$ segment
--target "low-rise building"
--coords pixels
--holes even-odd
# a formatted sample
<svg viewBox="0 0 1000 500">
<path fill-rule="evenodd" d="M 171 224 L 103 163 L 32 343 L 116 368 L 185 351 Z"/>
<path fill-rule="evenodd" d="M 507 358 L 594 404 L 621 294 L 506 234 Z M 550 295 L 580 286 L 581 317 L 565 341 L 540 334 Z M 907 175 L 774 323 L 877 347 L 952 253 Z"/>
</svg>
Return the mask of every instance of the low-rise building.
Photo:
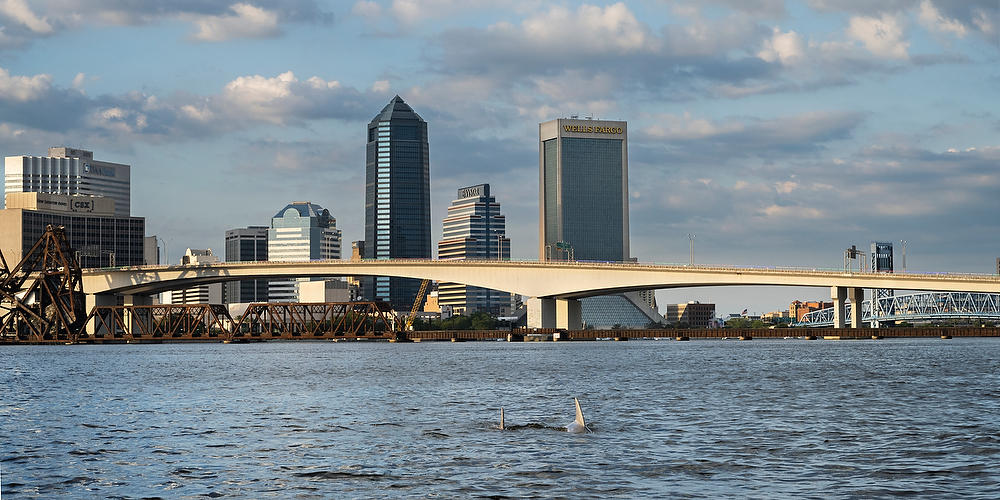
<svg viewBox="0 0 1000 500">
<path fill-rule="evenodd" d="M 668 304 L 664 313 L 664 317 L 668 322 L 676 324 L 686 324 L 694 328 L 709 328 L 712 320 L 715 318 L 715 304 L 704 304 L 697 301 L 691 301 L 685 304 Z"/>
<path fill-rule="evenodd" d="M 805 302 L 796 300 L 790 303 L 789 310 L 789 315 L 797 321 L 801 321 L 804 315 L 814 311 L 833 307 L 833 302 L 817 301 L 805 301 Z"/>
</svg>

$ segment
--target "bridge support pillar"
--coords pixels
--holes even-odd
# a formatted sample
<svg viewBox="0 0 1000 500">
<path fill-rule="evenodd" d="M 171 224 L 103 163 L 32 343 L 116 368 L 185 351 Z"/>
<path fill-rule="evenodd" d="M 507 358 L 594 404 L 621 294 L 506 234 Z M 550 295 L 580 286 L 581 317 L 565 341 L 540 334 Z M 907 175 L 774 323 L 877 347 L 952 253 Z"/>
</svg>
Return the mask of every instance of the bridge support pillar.
<svg viewBox="0 0 1000 500">
<path fill-rule="evenodd" d="M 93 308 L 99 306 L 113 306 L 117 304 L 117 297 L 113 294 L 86 294 L 85 301 L 85 305 L 86 313 L 89 315 Z M 85 333 L 91 336 L 99 333 L 103 335 L 109 334 L 105 331 L 97 331 L 97 324 L 96 320 L 92 319 L 85 325 Z"/>
<path fill-rule="evenodd" d="M 845 328 L 845 300 L 847 295 L 847 291 L 845 287 L 835 287 L 831 287 L 831 298 L 834 304 L 833 309 L 833 324 L 834 328 Z"/>
<path fill-rule="evenodd" d="M 127 306 L 152 305 L 152 297 L 147 295 L 125 295 L 123 298 L 123 305 Z M 138 331 L 136 320 L 131 310 L 125 309 L 123 312 L 123 323 L 128 326 L 129 331 L 134 333 Z"/>
<path fill-rule="evenodd" d="M 862 305 L 864 297 L 864 288 L 848 288 L 847 291 L 848 298 L 852 305 L 852 310 L 850 322 L 851 328 L 858 328 L 862 326 L 862 317 L 863 313 L 862 309 Z"/>
<path fill-rule="evenodd" d="M 556 300 L 555 306 L 556 310 L 556 328 L 570 330 L 578 330 L 582 329 L 582 307 L 580 301 L 575 299 L 568 299 L 566 300 Z"/>
<path fill-rule="evenodd" d="M 549 298 L 541 298 L 533 297 L 527 300 L 527 324 L 528 328 L 556 328 L 556 300 Z"/>
</svg>

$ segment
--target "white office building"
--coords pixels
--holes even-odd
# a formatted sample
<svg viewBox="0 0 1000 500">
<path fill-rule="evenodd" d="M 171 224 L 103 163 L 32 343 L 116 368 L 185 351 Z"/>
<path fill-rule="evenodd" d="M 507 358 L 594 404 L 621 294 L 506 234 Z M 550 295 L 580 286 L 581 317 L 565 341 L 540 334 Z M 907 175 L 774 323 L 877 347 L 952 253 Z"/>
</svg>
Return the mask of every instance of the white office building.
<svg viewBox="0 0 1000 500">
<path fill-rule="evenodd" d="M 130 165 L 95 160 L 91 151 L 65 147 L 50 147 L 47 156 L 9 156 L 5 158 L 4 167 L 5 193 L 29 192 L 71 195 L 102 196 L 115 200 L 114 216 L 127 218 L 130 214 Z"/>
<path fill-rule="evenodd" d="M 212 283 L 214 284 L 198 285 L 187 289 L 164 292 L 162 296 L 162 303 L 167 304 L 223 304 L 223 283 Z M 209 249 L 194 249 L 188 248 L 180 260 L 180 265 L 196 265 L 217 264 L 221 260 Z"/>
<path fill-rule="evenodd" d="M 300 261 L 340 259 L 342 235 L 340 230 L 336 228 L 336 220 L 327 209 L 310 202 L 294 202 L 287 205 L 273 217 L 268 233 L 267 257 L 269 261 Z M 268 291 L 268 302 L 299 302 L 298 282 L 309 281 L 308 277 L 291 280 L 270 280 Z"/>
</svg>

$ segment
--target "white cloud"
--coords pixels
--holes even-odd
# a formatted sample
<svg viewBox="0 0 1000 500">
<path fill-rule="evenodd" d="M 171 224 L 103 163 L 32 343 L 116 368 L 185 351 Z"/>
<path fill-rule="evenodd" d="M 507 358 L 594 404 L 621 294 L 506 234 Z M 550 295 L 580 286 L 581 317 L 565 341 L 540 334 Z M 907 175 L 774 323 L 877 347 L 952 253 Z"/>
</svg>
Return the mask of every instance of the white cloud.
<svg viewBox="0 0 1000 500">
<path fill-rule="evenodd" d="M 89 119 L 91 126 L 116 133 L 129 134 L 142 132 L 148 125 L 148 117 L 144 114 L 135 110 L 116 106 L 100 109 L 92 113 Z"/>
<path fill-rule="evenodd" d="M 978 9 L 975 12 L 972 22 L 984 33 L 988 35 L 992 35 L 996 34 L 996 26 L 987 13 L 984 10 Z M 994 12 L 992 19 L 997 19 L 998 15 Z"/>
<path fill-rule="evenodd" d="M 86 77 L 85 73 L 80 72 L 72 79 L 72 86 L 73 88 L 82 92 L 83 90 L 83 86 L 86 81 Z"/>
<path fill-rule="evenodd" d="M 22 138 L 26 134 L 24 129 L 12 127 L 10 124 L 4 123 L 0 123 L 0 138 L 5 139 L 18 139 Z"/>
<path fill-rule="evenodd" d="M 46 18 L 37 16 L 31 9 L 24 0 L 0 0 L 0 13 L 22 24 L 34 33 L 43 35 L 52 33 L 53 29 Z"/>
<path fill-rule="evenodd" d="M 775 188 L 778 193 L 785 194 L 789 194 L 796 190 L 799 186 L 798 182 L 790 181 L 784 181 L 776 184 Z"/>
<path fill-rule="evenodd" d="M 518 28 L 506 23 L 499 23 L 490 27 L 490 31 L 502 33 L 513 33 L 527 39 L 532 45 L 550 47 L 572 47 L 598 53 L 628 52 L 650 48 L 655 44 L 656 40 L 650 34 L 647 26 L 639 22 L 625 4 L 620 2 L 604 7 L 581 5 L 575 12 L 560 6 L 550 8 L 546 13 L 526 18 Z"/>
<path fill-rule="evenodd" d="M 685 112 L 681 115 L 665 114 L 656 116 L 656 123 L 645 129 L 646 133 L 654 138 L 670 140 L 697 140 L 712 137 L 720 134 L 738 132 L 744 129 L 743 124 L 735 122 L 717 124 L 705 118 L 694 118 L 689 112 Z"/>
<path fill-rule="evenodd" d="M 857 16 L 851 17 L 846 32 L 849 38 L 862 43 L 869 52 L 879 57 L 894 59 L 908 59 L 909 42 L 904 40 L 903 23 L 899 16 L 883 14 L 879 18 L 863 16 Z"/>
<path fill-rule="evenodd" d="M 801 36 L 794 31 L 782 32 L 779 28 L 774 27 L 771 39 L 765 40 L 762 48 L 757 55 L 762 59 L 769 62 L 773 62 L 777 61 L 786 66 L 793 64 L 801 60 L 804 54 L 804 45 Z"/>
<path fill-rule="evenodd" d="M 940 32 L 953 34 L 962 39 L 967 33 L 967 27 L 958 20 L 944 17 L 941 13 L 930 0 L 924 0 L 919 7 L 919 19 L 922 24 L 929 29 Z"/>
<path fill-rule="evenodd" d="M 377 2 L 368 0 L 361 0 L 356 2 L 352 8 L 352 13 L 358 16 L 368 18 L 376 18 L 382 15 L 382 7 Z"/>
<path fill-rule="evenodd" d="M 198 31 L 192 35 L 193 39 L 203 41 L 223 41 L 235 38 L 259 38 L 275 36 L 280 33 L 277 13 L 245 3 L 239 3 L 229 6 L 233 14 L 202 16 L 194 19 Z"/>
<path fill-rule="evenodd" d="M 762 209 L 760 213 L 764 216 L 770 218 L 783 218 L 806 219 L 819 219 L 824 217 L 824 212 L 814 207 L 804 206 L 784 206 L 773 204 Z"/>
<path fill-rule="evenodd" d="M 19 101 L 29 101 L 37 99 L 50 91 L 52 78 L 47 74 L 41 74 L 33 76 L 11 76 L 6 69 L 0 67 L 0 99 Z"/>
<path fill-rule="evenodd" d="M 390 82 L 387 80 L 378 80 L 373 83 L 371 90 L 377 93 L 383 93 L 387 92 L 390 88 Z"/>
</svg>

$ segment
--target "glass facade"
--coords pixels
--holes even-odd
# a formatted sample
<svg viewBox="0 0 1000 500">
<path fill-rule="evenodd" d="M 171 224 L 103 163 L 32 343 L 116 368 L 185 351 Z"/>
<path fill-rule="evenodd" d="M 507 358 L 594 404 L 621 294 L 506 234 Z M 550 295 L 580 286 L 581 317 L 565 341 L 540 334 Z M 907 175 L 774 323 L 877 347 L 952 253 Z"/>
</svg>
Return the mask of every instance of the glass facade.
<svg viewBox="0 0 1000 500">
<path fill-rule="evenodd" d="M 540 202 L 542 213 L 543 241 L 540 259 L 569 259 L 587 261 L 624 261 L 629 259 L 628 251 L 627 202 L 625 196 L 627 186 L 626 143 L 624 136 L 624 122 L 601 122 L 615 125 L 611 127 L 593 126 L 598 123 L 585 120 L 557 120 L 542 124 L 542 128 L 552 124 L 547 135 L 540 130 L 542 192 Z M 593 129 L 618 132 L 599 134 L 586 132 Z"/>
<path fill-rule="evenodd" d="M 140 217 L 123 217 L 73 216 L 37 211 L 23 210 L 22 215 L 22 255 L 25 255 L 43 234 L 47 225 L 64 226 L 69 242 L 82 268 L 95 268 L 144 265 L 144 241 L 145 219 Z M 9 265 L 17 264 L 8 262 Z"/>
<path fill-rule="evenodd" d="M 490 192 L 489 183 L 459 189 L 457 199 L 453 201 L 443 222 L 442 240 L 438 244 L 438 259 L 443 260 L 464 260 L 469 259 L 510 260 L 510 241 L 505 235 L 505 216 L 500 213 L 500 206 Z M 441 307 L 450 306 L 456 314 L 470 315 L 476 312 L 486 312 L 496 316 L 510 315 L 512 297 L 510 293 L 456 283 L 441 282 L 438 286 L 438 302 Z"/>
<path fill-rule="evenodd" d="M 393 99 L 368 125 L 366 155 L 365 259 L 431 258 L 429 159 L 427 123 L 398 96 Z M 395 310 L 409 310 L 419 288 L 420 280 L 384 277 L 363 280 L 363 294 L 370 299 L 390 302 Z"/>
<path fill-rule="evenodd" d="M 294 202 L 287 205 L 272 218 L 271 226 L 268 230 L 268 246 L 267 253 L 269 261 L 299 262 L 324 259 L 340 259 L 342 234 L 336 227 L 336 220 L 327 209 L 310 202 Z M 311 280 L 308 277 L 289 280 L 269 279 L 268 294 L 268 302 L 299 302 L 298 283 Z"/>
<path fill-rule="evenodd" d="M 571 118 L 553 120 L 539 125 L 541 237 L 540 259 L 620 262 L 630 260 L 627 194 L 627 124 L 623 122 Z M 599 328 L 608 328 L 615 325 L 642 328 L 658 315 L 646 303 L 637 303 L 622 294 L 581 299 L 582 320 L 586 325 Z"/>
<path fill-rule="evenodd" d="M 562 240 L 572 245 L 576 260 L 596 260 L 623 261 L 627 258 L 624 254 L 621 239 L 614 236 L 623 234 L 622 161 L 622 140 L 566 138 L 562 141 L 563 169 L 572 164 L 572 174 L 561 176 L 561 206 L 571 208 L 562 212 Z"/>
<path fill-rule="evenodd" d="M 225 234 L 226 241 L 225 258 L 226 262 L 244 262 L 267 261 L 268 227 L 264 226 L 251 226 L 251 227 L 227 230 Z M 245 281 L 226 282 L 225 287 L 225 303 L 243 303 L 268 302 L 268 280 L 243 280 Z"/>
<path fill-rule="evenodd" d="M 647 315 L 640 311 L 635 304 L 622 295 L 609 295 L 605 296 L 591 297 L 580 299 L 581 304 L 582 320 L 584 327 L 609 328 L 614 327 L 642 329 L 647 327 L 653 320 Z"/>
</svg>

